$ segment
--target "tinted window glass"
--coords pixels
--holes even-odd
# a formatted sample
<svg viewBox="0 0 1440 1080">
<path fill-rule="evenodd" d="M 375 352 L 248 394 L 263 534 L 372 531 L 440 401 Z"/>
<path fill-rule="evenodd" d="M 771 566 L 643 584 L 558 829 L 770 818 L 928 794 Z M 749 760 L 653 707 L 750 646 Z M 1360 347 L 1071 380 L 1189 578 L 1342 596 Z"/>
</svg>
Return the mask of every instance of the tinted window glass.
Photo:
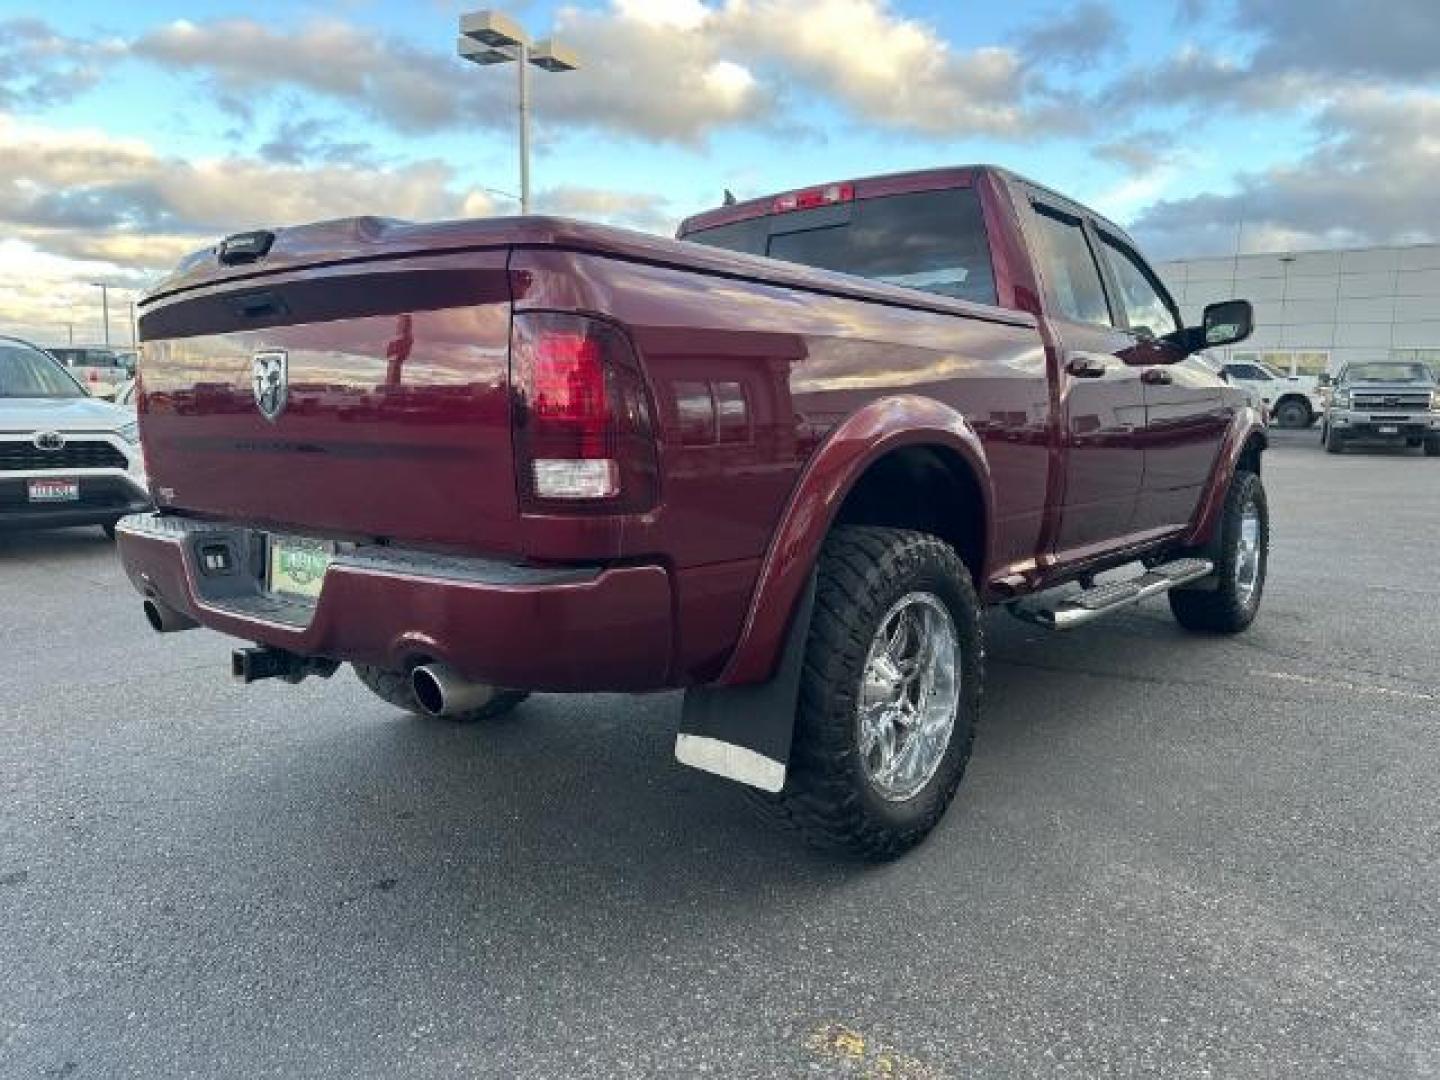
<svg viewBox="0 0 1440 1080">
<path fill-rule="evenodd" d="M 1102 234 L 1101 241 L 1120 291 L 1120 298 L 1127 314 L 1129 325 L 1132 330 L 1148 330 L 1153 336 L 1162 336 L 1178 329 L 1177 323 L 1153 282 L 1136 256 L 1116 242 Z"/>
<path fill-rule="evenodd" d="M 1243 364 L 1233 364 L 1227 366 L 1225 370 L 1233 377 L 1253 381 L 1271 381 L 1271 377 L 1261 369 L 1253 365 Z"/>
<path fill-rule="evenodd" d="M 684 239 L 729 250 L 759 255 L 765 254 L 768 240 L 769 219 L 761 217 L 687 234 Z"/>
<path fill-rule="evenodd" d="M 84 391 L 48 356 L 36 349 L 13 342 L 0 342 L 0 398 L 76 398 L 86 396 Z"/>
<path fill-rule="evenodd" d="M 1430 382 L 1432 377 L 1427 367 L 1421 364 L 1391 363 L 1378 362 L 1348 365 L 1341 374 L 1341 382 L 1365 381 L 1388 382 Z"/>
<path fill-rule="evenodd" d="M 1097 264 L 1078 220 L 1037 206 L 1036 217 L 1040 234 L 1040 249 L 1038 253 L 1044 274 L 1059 310 L 1076 321 L 1104 325 L 1112 324 Z"/>
<path fill-rule="evenodd" d="M 763 218 L 691 234 L 686 239 L 740 251 L 758 252 L 761 238 L 769 239 L 764 253 L 772 257 L 956 298 L 992 304 L 997 300 L 988 242 L 978 197 L 972 188 L 935 191 L 860 200 L 851 205 L 847 221 L 806 229 L 804 212 Z"/>
</svg>

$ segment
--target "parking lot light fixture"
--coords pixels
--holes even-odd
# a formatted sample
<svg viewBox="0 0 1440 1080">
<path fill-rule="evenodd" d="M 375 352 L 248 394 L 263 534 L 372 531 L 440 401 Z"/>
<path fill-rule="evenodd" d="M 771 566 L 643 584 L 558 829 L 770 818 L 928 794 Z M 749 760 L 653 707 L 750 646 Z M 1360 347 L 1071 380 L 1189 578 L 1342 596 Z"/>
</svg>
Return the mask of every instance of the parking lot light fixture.
<svg viewBox="0 0 1440 1080">
<path fill-rule="evenodd" d="M 529 44 L 529 36 L 515 19 L 502 12 L 491 10 L 484 10 L 460 16 L 460 35 L 482 44 L 499 48 L 513 48 Z"/>
<path fill-rule="evenodd" d="M 576 70 L 579 66 L 578 54 L 571 48 L 548 38 L 537 43 L 531 51 L 530 63 L 548 72 L 558 73 Z"/>
<path fill-rule="evenodd" d="M 529 68 L 532 64 L 544 72 L 559 73 L 576 70 L 579 66 L 578 54 L 548 38 L 532 47 L 528 34 L 518 22 L 503 12 L 486 10 L 460 16 L 457 54 L 463 59 L 483 67 L 513 62 L 518 66 L 518 86 L 520 186 L 521 213 L 530 212 L 529 123 Z"/>
</svg>

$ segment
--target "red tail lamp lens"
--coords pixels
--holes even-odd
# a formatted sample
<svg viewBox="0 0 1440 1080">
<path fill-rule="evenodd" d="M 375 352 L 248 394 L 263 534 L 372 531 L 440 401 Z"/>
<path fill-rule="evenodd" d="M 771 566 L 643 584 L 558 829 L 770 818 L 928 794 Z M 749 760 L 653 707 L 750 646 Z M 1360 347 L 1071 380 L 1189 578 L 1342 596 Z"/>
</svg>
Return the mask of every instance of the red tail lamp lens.
<svg viewBox="0 0 1440 1080">
<path fill-rule="evenodd" d="M 578 333 L 554 332 L 541 335 L 535 343 L 530 392 L 534 419 L 537 425 L 556 433 L 568 432 L 574 439 L 574 456 L 580 458 L 601 458 L 606 456 L 611 417 L 607 393 L 607 382 L 600 342 Z"/>
<path fill-rule="evenodd" d="M 532 312 L 515 315 L 512 333 L 512 385 L 515 403 L 513 415 L 517 464 L 522 501 L 552 508 L 556 502 L 615 510 L 649 509 L 655 496 L 656 452 L 648 398 L 635 355 L 623 333 L 608 323 L 576 314 Z"/>
</svg>

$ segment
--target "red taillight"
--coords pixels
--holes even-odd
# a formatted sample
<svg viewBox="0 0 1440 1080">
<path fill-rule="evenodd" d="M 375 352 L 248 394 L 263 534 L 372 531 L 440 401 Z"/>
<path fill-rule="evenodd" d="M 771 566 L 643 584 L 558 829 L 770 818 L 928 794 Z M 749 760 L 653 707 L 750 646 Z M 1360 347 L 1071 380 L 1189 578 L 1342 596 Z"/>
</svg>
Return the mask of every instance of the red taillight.
<svg viewBox="0 0 1440 1080">
<path fill-rule="evenodd" d="M 654 504 L 656 461 L 648 397 L 632 349 L 621 331 L 600 320 L 564 313 L 528 312 L 515 315 L 512 331 L 512 379 L 516 454 L 522 502 L 552 507 L 556 502 L 593 505 L 609 510 L 641 510 Z"/>
<path fill-rule="evenodd" d="M 542 333 L 535 342 L 529 389 L 532 413 L 535 422 L 555 434 L 567 432 L 574 437 L 574 456 L 584 459 L 604 458 L 609 454 L 606 437 L 610 422 L 605 370 L 599 341 L 576 333 Z"/>
<path fill-rule="evenodd" d="M 777 197 L 772 206 L 772 213 L 783 213 L 849 202 L 853 201 L 855 196 L 854 185 L 849 183 L 840 183 L 793 192 Z"/>
</svg>

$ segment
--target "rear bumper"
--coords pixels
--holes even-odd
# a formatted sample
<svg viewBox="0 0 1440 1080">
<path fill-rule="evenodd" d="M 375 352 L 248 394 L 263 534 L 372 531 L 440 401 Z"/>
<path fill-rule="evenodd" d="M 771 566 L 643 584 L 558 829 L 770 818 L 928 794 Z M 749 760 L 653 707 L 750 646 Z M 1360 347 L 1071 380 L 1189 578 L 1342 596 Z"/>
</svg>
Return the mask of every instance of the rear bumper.
<svg viewBox="0 0 1440 1080">
<path fill-rule="evenodd" d="M 144 513 L 122 520 L 117 533 L 122 561 L 135 587 L 216 631 L 300 654 L 400 669 L 421 660 L 443 660 L 470 679 L 525 690 L 582 691 L 659 689 L 669 685 L 673 638 L 671 581 L 664 567 L 534 568 L 475 558 L 438 556 L 371 545 L 340 552 L 327 570 L 318 599 L 313 604 L 278 601 L 260 588 L 258 567 L 263 565 L 263 539 L 246 528 Z M 229 544 L 236 557 L 236 572 L 222 576 L 200 573 L 202 546 Z"/>
</svg>

